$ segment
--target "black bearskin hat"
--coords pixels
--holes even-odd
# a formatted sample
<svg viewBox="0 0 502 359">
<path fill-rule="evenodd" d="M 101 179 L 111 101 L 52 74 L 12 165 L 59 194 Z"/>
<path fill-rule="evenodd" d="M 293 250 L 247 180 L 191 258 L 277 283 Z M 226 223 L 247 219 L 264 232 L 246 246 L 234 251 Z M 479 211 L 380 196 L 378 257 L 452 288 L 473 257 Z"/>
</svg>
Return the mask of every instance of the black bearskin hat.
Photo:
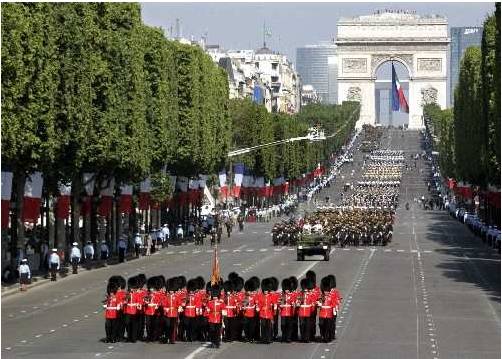
<svg viewBox="0 0 502 359">
<path fill-rule="evenodd" d="M 308 279 L 304 278 L 302 280 L 301 278 L 300 285 L 300 286 L 302 290 L 306 290 L 307 288 L 307 280 Z"/>
<path fill-rule="evenodd" d="M 225 292 L 232 292 L 233 290 L 233 283 L 229 280 L 228 280 L 224 282 L 223 287 Z"/>
<path fill-rule="evenodd" d="M 181 289 L 185 288 L 187 284 L 187 280 L 185 276 L 179 276 L 178 279 L 178 283 L 179 287 L 178 290 Z"/>
<path fill-rule="evenodd" d="M 328 277 L 330 280 L 330 289 L 336 288 L 336 277 L 332 274 L 330 275 L 328 275 Z"/>
<path fill-rule="evenodd" d="M 237 277 L 233 282 L 234 290 L 237 292 L 243 291 L 242 290 L 244 286 L 244 279 L 241 277 Z"/>
<path fill-rule="evenodd" d="M 310 270 L 306 272 L 306 278 L 311 280 L 314 286 L 316 285 L 316 273 L 314 271 Z"/>
<path fill-rule="evenodd" d="M 298 287 L 298 279 L 296 277 L 292 276 L 289 278 L 290 284 L 290 290 L 293 291 L 297 289 Z"/>
<path fill-rule="evenodd" d="M 281 287 L 283 291 L 290 290 L 291 290 L 291 283 L 289 279 L 288 278 L 284 278 L 286 279 L 283 279 L 281 283 Z"/>
<path fill-rule="evenodd" d="M 117 284 L 113 282 L 112 283 L 108 283 L 107 288 L 107 293 L 108 295 L 113 293 L 114 294 L 115 294 L 118 288 Z"/>
<path fill-rule="evenodd" d="M 331 281 L 329 277 L 330 276 L 326 276 L 321 279 L 321 284 L 320 286 L 322 291 L 325 292 L 329 291 L 331 288 Z"/>
<path fill-rule="evenodd" d="M 279 281 L 276 277 L 272 277 L 270 278 L 271 286 L 271 290 L 273 291 L 277 291 L 279 286 Z"/>
<path fill-rule="evenodd" d="M 229 281 L 233 281 L 237 279 L 239 277 L 237 273 L 236 272 L 232 272 L 228 274 L 228 279 Z"/>
</svg>

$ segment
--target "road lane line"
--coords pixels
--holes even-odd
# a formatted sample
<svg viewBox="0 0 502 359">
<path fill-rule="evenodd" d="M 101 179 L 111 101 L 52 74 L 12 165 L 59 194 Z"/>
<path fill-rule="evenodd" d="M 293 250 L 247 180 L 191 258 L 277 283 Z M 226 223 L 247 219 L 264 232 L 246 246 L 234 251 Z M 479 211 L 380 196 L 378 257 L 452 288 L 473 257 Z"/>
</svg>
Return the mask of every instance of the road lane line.
<svg viewBox="0 0 502 359">
<path fill-rule="evenodd" d="M 186 355 L 185 359 L 191 359 L 196 358 L 194 357 L 205 349 L 209 347 L 207 344 L 201 346 L 192 352 L 187 356 Z"/>
</svg>

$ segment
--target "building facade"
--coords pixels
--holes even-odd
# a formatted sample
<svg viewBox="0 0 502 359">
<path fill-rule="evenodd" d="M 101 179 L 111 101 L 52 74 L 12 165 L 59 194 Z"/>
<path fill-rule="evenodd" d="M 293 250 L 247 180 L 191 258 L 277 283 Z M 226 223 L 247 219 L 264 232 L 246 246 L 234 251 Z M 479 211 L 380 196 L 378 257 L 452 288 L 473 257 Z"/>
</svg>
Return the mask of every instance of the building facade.
<svg viewBox="0 0 502 359">
<path fill-rule="evenodd" d="M 206 51 L 214 61 L 227 71 L 229 79 L 229 86 L 230 98 L 249 98 L 256 102 L 265 106 L 269 112 L 295 113 L 299 111 L 301 104 L 301 81 L 291 62 L 283 55 L 272 51 L 266 47 L 256 50 L 224 50 L 216 45 L 206 46 Z"/>
<path fill-rule="evenodd" d="M 336 44 L 329 42 L 313 45 L 309 45 L 302 47 L 296 49 L 296 67 L 298 72 L 301 77 L 304 84 L 312 85 L 317 92 L 320 98 L 322 103 L 335 104 L 337 99 L 336 94 L 336 60 Z"/>
<path fill-rule="evenodd" d="M 481 46 L 483 27 L 452 27 L 450 30 L 451 43 L 450 44 L 450 70 L 449 77 L 450 81 L 449 86 L 450 94 L 450 106 L 453 106 L 454 102 L 454 90 L 458 83 L 461 59 L 466 49 L 471 46 Z"/>
</svg>

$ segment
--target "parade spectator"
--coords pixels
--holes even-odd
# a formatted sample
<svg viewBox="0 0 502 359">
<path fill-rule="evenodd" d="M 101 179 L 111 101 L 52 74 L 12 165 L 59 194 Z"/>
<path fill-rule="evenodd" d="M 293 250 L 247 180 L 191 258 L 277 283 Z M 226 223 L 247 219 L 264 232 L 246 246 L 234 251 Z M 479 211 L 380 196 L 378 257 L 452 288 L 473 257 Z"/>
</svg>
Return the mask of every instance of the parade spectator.
<svg viewBox="0 0 502 359">
<path fill-rule="evenodd" d="M 90 264 L 94 256 L 94 248 L 91 242 L 92 241 L 87 241 L 87 243 L 85 247 L 84 248 L 84 256 L 87 264 Z"/>
<path fill-rule="evenodd" d="M 118 244 L 119 256 L 119 263 L 123 263 L 127 248 L 127 245 L 123 237 L 119 240 Z"/>
<path fill-rule="evenodd" d="M 21 264 L 18 269 L 20 277 L 20 290 L 22 291 L 26 291 L 26 285 L 30 284 L 31 278 L 31 274 L 30 267 L 26 258 L 22 259 Z"/>
<path fill-rule="evenodd" d="M 106 261 L 109 257 L 109 248 L 105 240 L 103 240 L 100 247 L 100 257 L 101 261 Z"/>
</svg>

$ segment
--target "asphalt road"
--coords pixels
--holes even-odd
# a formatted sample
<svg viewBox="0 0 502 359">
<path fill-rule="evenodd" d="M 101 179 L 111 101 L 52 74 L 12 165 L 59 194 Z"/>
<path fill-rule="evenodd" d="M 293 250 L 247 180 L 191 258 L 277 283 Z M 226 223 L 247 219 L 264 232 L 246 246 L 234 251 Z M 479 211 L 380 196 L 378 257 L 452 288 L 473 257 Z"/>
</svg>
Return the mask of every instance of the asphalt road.
<svg viewBox="0 0 502 359">
<path fill-rule="evenodd" d="M 210 349 L 203 343 L 178 343 L 174 345 L 145 343 L 128 343 L 106 344 L 101 341 L 104 337 L 104 321 L 100 301 L 104 298 L 105 282 L 113 273 L 128 276 L 142 272 L 148 275 L 163 274 L 167 277 L 182 274 L 189 278 L 199 275 L 210 276 L 212 253 L 210 246 L 198 247 L 191 245 L 172 247 L 160 253 L 122 264 L 88 272 L 53 283 L 48 283 L 2 299 L 2 316 L 1 353 L 3 358 L 160 358 L 335 358 L 500 358 L 500 256 L 485 246 L 462 225 L 440 211 L 424 211 L 413 204 L 410 210 L 398 208 L 393 241 L 388 247 L 362 248 L 333 248 L 329 262 L 313 260 L 297 262 L 294 248 L 271 246 L 270 223 L 248 224 L 243 233 L 234 233 L 230 240 L 225 238 L 221 248 L 220 262 L 224 276 L 231 271 L 238 271 L 245 279 L 254 275 L 284 277 L 293 275 L 302 276 L 309 269 L 315 270 L 319 278 L 330 273 L 336 274 L 338 287 L 345 300 L 337 325 L 337 338 L 333 343 L 289 344 L 275 343 L 268 345 L 237 343 L 224 343 L 220 349 Z M 420 149 L 418 133 L 410 131 L 403 133 L 396 130 L 386 133 L 382 141 L 382 148 L 402 149 L 408 153 L 415 153 Z M 420 173 L 428 170 L 426 164 L 420 161 L 417 170 L 405 173 L 401 190 L 401 204 L 427 191 Z M 337 199 L 342 181 L 338 179 L 337 184 L 319 194 L 321 200 L 327 195 Z M 341 175 L 350 177 L 352 166 L 344 165 Z M 355 180 L 360 172 L 357 164 L 361 157 L 356 153 Z"/>
</svg>

